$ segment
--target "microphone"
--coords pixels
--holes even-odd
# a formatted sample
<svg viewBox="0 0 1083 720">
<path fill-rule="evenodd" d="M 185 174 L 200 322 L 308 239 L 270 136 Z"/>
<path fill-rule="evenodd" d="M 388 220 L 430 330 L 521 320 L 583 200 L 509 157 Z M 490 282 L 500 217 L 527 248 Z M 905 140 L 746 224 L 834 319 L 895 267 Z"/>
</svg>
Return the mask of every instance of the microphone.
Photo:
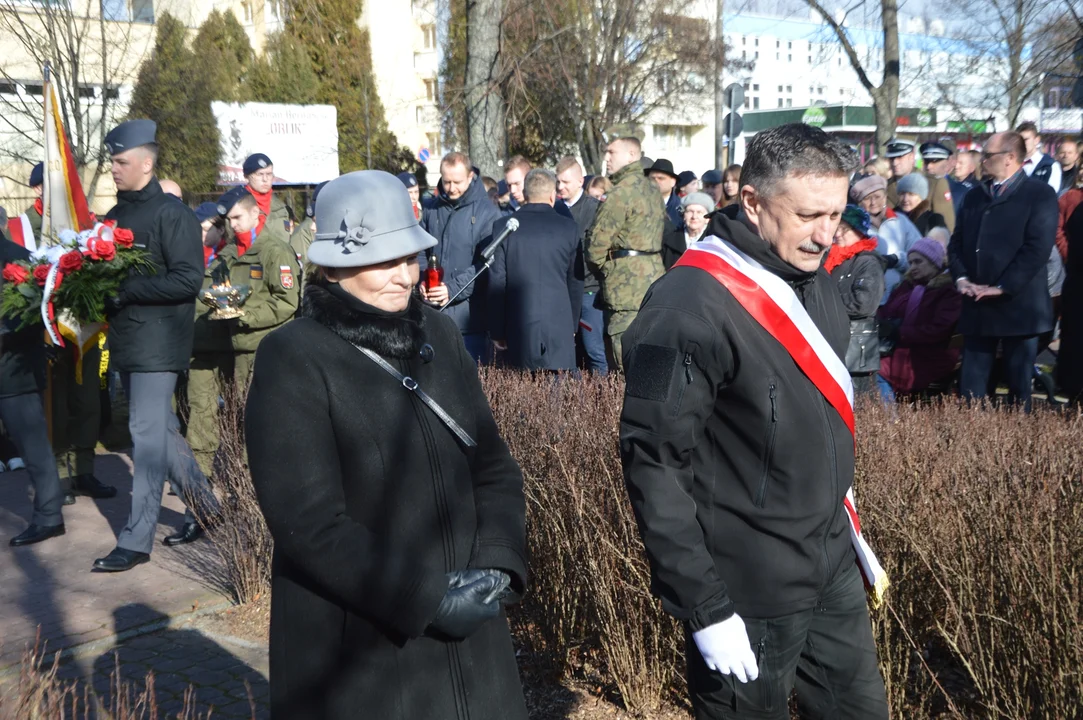
<svg viewBox="0 0 1083 720">
<path fill-rule="evenodd" d="M 512 218 L 508 220 L 503 232 L 488 246 L 482 251 L 482 257 L 486 262 L 491 261 L 493 256 L 501 243 L 505 240 L 507 236 L 516 231 L 519 227 L 519 220 Z"/>
</svg>

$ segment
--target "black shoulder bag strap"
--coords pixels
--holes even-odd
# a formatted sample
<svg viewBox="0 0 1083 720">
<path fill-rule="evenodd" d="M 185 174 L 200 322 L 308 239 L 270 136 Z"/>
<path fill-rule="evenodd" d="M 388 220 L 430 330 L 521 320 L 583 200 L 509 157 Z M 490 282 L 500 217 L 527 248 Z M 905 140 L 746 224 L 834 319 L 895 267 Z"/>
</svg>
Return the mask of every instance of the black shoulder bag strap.
<svg viewBox="0 0 1083 720">
<path fill-rule="evenodd" d="M 421 389 L 416 381 L 412 378 L 402 374 L 378 354 L 369 349 L 356 345 L 354 346 L 399 382 L 404 388 L 413 393 L 450 429 L 466 447 L 472 448 L 477 446 L 476 442 L 437 402 Z"/>
</svg>

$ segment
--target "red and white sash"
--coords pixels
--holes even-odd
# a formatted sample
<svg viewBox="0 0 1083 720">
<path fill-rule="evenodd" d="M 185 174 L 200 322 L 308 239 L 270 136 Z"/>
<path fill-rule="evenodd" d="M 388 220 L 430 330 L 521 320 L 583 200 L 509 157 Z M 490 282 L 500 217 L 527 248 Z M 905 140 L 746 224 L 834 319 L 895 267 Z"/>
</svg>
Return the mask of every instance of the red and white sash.
<svg viewBox="0 0 1083 720">
<path fill-rule="evenodd" d="M 746 311 L 773 337 L 781 344 L 801 370 L 839 414 L 850 431 L 854 435 L 853 390 L 851 379 L 844 363 L 832 349 L 789 285 L 762 265 L 721 238 L 713 236 L 692 244 L 674 266 L 694 267 L 705 271 L 725 286 Z M 888 578 L 862 534 L 852 487 L 847 490 L 843 503 L 850 525 L 852 541 L 861 571 L 874 608 L 879 606 L 889 584 Z"/>
<path fill-rule="evenodd" d="M 36 251 L 37 245 L 29 219 L 25 213 L 15 218 L 9 218 L 8 223 L 8 227 L 11 238 L 15 243 L 25 248 L 32 253 Z"/>
</svg>

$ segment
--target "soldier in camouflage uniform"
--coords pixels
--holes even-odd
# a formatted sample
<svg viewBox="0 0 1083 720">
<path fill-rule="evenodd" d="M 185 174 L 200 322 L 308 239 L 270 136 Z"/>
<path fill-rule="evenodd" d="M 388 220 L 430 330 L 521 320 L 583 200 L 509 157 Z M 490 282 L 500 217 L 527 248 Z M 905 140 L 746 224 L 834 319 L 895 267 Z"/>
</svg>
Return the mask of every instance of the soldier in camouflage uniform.
<svg viewBox="0 0 1083 720">
<path fill-rule="evenodd" d="M 641 149 L 639 141 L 632 136 L 611 141 L 606 152 L 607 173 L 614 187 L 598 210 L 587 249 L 586 259 L 588 267 L 601 277 L 601 297 L 605 313 L 605 327 L 610 366 L 622 369 L 621 336 L 635 318 L 643 298 L 651 284 L 664 273 L 661 251 L 665 217 L 664 206 L 659 202 L 657 186 L 643 174 L 640 163 Z"/>
</svg>

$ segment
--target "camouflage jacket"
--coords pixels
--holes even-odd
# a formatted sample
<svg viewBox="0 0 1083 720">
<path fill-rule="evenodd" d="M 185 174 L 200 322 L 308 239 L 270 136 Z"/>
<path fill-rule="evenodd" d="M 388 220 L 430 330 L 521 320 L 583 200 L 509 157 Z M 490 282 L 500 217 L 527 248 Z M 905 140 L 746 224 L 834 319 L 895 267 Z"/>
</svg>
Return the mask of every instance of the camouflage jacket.
<svg viewBox="0 0 1083 720">
<path fill-rule="evenodd" d="M 614 186 L 598 210 L 587 246 L 586 260 L 588 268 L 601 276 L 601 295 L 606 307 L 615 312 L 637 311 L 649 286 L 664 273 L 661 252 L 665 218 L 665 210 L 654 183 L 643 175 L 641 166 L 637 161 L 613 174 L 610 179 Z M 612 253 L 621 250 L 632 250 L 651 254 L 613 258 Z"/>
</svg>

